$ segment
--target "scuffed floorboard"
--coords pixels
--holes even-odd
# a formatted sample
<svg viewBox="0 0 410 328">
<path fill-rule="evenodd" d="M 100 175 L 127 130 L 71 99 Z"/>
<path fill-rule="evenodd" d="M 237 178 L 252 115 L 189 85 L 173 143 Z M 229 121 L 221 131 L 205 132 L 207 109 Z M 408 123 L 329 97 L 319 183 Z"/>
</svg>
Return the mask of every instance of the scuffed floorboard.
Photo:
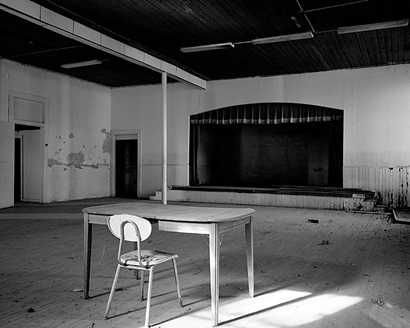
<svg viewBox="0 0 410 328">
<path fill-rule="evenodd" d="M 377 328 L 400 327 L 409 322 L 410 298 L 410 225 L 390 224 L 384 216 L 348 213 L 339 211 L 264 207 L 255 206 L 255 299 L 247 298 L 245 247 L 240 230 L 222 235 L 220 290 L 221 302 L 220 314 L 223 327 L 235 328 L 294 327 L 308 328 L 343 327 Z M 67 207 L 65 213 L 45 207 L 46 218 L 40 220 L 41 210 L 36 206 L 36 218 L 31 218 L 30 210 L 0 211 L 0 326 L 6 328 L 36 327 L 53 328 L 74 328 L 143 327 L 146 304 L 138 302 L 138 283 L 131 272 L 124 271 L 120 276 L 119 288 L 114 297 L 110 319 L 104 321 L 103 314 L 114 273 L 117 241 L 104 226 L 94 226 L 91 291 L 89 300 L 82 299 L 82 261 L 83 241 L 81 216 L 66 216 L 74 211 Z M 154 226 L 154 232 L 145 247 L 179 253 L 178 263 L 185 307 L 178 306 L 171 266 L 164 264 L 154 275 L 152 322 L 161 328 L 178 327 L 210 327 L 210 300 L 207 238 L 203 236 L 160 232 Z"/>
</svg>

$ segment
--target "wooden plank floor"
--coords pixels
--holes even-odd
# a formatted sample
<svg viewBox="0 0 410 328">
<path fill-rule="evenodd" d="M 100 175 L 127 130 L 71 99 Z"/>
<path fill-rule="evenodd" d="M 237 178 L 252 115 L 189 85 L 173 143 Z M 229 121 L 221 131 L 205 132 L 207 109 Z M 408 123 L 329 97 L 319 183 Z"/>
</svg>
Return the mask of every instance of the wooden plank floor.
<svg viewBox="0 0 410 328">
<path fill-rule="evenodd" d="M 257 295 L 254 299 L 247 299 L 246 263 L 244 243 L 238 243 L 240 230 L 223 235 L 221 255 L 221 319 L 227 327 L 410 327 L 410 225 L 390 224 L 384 216 L 357 214 L 335 211 L 261 207 L 255 206 L 255 291 Z M 94 226 L 94 235 L 91 290 L 92 299 L 83 300 L 80 290 L 82 286 L 82 217 L 74 210 L 82 207 L 82 202 L 66 203 L 65 210 L 54 210 L 53 205 L 43 206 L 44 216 L 40 206 L 0 210 L 0 327 L 94 328 L 103 327 L 138 327 L 143 326 L 145 303 L 138 303 L 138 284 L 132 273 L 124 271 L 120 276 L 119 285 L 121 289 L 114 297 L 112 309 L 113 318 L 104 321 L 103 314 L 115 268 L 116 240 L 104 226 Z M 204 236 L 158 232 L 154 226 L 154 233 L 145 246 L 179 253 L 179 268 L 185 307 L 180 308 L 177 301 L 171 267 L 165 264 L 154 276 L 152 319 L 160 327 L 210 327 L 210 300 L 208 258 L 208 241 Z M 320 223 L 309 223 L 311 218 L 318 219 Z M 95 205 L 86 201 L 83 207 Z"/>
</svg>

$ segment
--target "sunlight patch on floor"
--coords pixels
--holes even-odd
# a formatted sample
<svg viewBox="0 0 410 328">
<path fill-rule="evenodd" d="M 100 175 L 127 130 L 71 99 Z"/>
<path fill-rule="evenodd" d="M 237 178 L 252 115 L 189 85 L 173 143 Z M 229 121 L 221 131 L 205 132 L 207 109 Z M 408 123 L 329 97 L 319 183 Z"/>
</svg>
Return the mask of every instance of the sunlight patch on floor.
<svg viewBox="0 0 410 328">
<path fill-rule="evenodd" d="M 258 296 L 252 299 L 249 298 L 222 304 L 219 309 L 220 313 L 220 323 L 222 327 L 231 328 L 245 328 L 256 327 L 261 328 L 266 327 L 275 328 L 296 327 L 308 324 L 345 309 L 358 303 L 363 299 L 356 297 L 332 294 L 325 294 L 312 296 L 310 292 L 290 290 L 281 290 Z M 210 307 L 202 310 L 190 313 L 176 319 L 165 322 L 155 326 L 160 328 L 192 327 L 199 328 L 212 326 L 211 319 Z"/>
</svg>

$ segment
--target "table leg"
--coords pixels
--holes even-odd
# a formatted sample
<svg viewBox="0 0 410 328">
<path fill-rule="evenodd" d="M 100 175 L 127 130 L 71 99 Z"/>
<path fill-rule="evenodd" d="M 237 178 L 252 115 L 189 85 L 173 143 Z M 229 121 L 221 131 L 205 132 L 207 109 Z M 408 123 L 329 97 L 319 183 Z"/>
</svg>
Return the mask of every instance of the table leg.
<svg viewBox="0 0 410 328">
<path fill-rule="evenodd" d="M 219 236 L 218 225 L 214 223 L 210 227 L 209 241 L 210 261 L 210 271 L 211 293 L 211 304 L 212 318 L 214 326 L 218 326 L 218 316 L 219 294 L 219 261 L 220 247 Z"/>
<path fill-rule="evenodd" d="M 253 227 L 252 218 L 250 218 L 250 221 L 245 226 L 246 250 L 247 262 L 248 283 L 249 289 L 249 297 L 254 297 L 254 268 L 253 235 Z"/>
<path fill-rule="evenodd" d="M 84 214 L 84 257 L 83 261 L 84 261 L 83 265 L 84 273 L 83 272 L 84 278 L 84 282 L 83 289 L 84 297 L 86 300 L 89 296 L 89 292 L 90 272 L 91 256 L 92 234 L 92 224 L 90 224 L 88 218 L 88 214 Z"/>
</svg>

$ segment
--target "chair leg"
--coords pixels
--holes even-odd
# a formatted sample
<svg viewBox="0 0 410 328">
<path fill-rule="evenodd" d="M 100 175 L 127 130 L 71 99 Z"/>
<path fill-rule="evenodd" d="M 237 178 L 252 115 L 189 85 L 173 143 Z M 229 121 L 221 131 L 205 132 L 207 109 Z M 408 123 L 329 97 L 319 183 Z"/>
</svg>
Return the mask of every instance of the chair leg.
<svg viewBox="0 0 410 328">
<path fill-rule="evenodd" d="M 143 301 L 144 299 L 144 271 L 142 270 L 137 270 L 138 273 L 139 271 L 140 285 L 140 301 Z"/>
<path fill-rule="evenodd" d="M 114 278 L 108 301 L 106 308 L 105 314 L 105 318 L 108 318 L 108 315 L 110 310 L 111 304 L 116 287 L 118 279 L 121 266 L 118 263 Z"/>
<path fill-rule="evenodd" d="M 175 258 L 172 259 L 173 263 L 174 271 L 175 275 L 175 279 L 177 292 L 178 297 L 180 306 L 183 307 L 183 303 L 181 294 L 180 287 L 179 279 L 177 267 L 176 260 Z"/>
<path fill-rule="evenodd" d="M 146 311 L 145 326 L 143 327 L 148 328 L 149 328 L 149 322 L 150 310 L 151 296 L 152 290 L 153 272 L 153 268 L 152 266 L 149 270 L 149 276 L 148 285 L 147 298 Z"/>
<path fill-rule="evenodd" d="M 138 280 L 140 279 L 140 270 L 135 270 L 134 274 L 137 281 Z M 133 244 L 133 246 L 134 250 L 138 250 L 138 243 L 136 242 L 131 243 Z"/>
</svg>

